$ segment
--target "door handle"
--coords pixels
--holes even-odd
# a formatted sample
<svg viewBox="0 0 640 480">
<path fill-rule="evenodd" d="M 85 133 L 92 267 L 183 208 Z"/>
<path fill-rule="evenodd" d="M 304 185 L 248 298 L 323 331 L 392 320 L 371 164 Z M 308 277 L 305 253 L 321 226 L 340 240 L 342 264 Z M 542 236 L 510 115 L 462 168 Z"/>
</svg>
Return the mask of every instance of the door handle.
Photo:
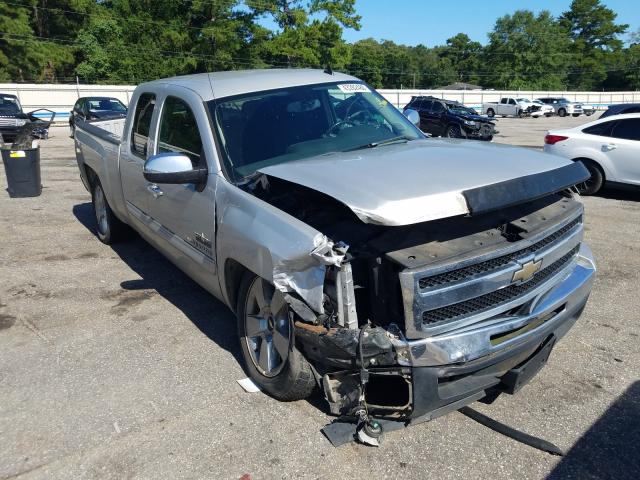
<svg viewBox="0 0 640 480">
<path fill-rule="evenodd" d="M 615 144 L 610 144 L 612 143 L 605 145 L 602 146 L 602 150 L 605 151 L 609 151 L 613 150 L 617 148 L 617 145 Z"/>
<path fill-rule="evenodd" d="M 163 191 L 155 184 L 148 184 L 147 189 L 153 196 L 156 199 L 163 195 Z"/>
</svg>

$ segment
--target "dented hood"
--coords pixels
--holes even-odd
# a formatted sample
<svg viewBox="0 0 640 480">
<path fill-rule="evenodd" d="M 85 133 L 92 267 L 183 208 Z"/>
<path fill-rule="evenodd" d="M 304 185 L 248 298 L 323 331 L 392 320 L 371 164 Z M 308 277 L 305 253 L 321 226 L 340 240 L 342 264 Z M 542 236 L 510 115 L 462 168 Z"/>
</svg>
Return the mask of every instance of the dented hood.
<svg viewBox="0 0 640 480">
<path fill-rule="evenodd" d="M 567 187 L 585 179 L 586 169 L 580 164 L 555 156 L 523 148 L 464 140 L 426 139 L 348 152 L 339 152 L 262 168 L 261 173 L 302 185 L 328 195 L 345 204 L 364 222 L 392 226 L 406 225 L 459 215 L 477 213 L 526 201 Z"/>
</svg>

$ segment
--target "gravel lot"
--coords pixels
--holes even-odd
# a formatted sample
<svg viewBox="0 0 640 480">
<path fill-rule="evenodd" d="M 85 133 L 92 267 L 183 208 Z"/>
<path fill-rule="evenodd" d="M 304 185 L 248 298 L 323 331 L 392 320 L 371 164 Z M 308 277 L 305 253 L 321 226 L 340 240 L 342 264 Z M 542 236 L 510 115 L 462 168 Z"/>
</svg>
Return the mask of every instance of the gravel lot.
<svg viewBox="0 0 640 480">
<path fill-rule="evenodd" d="M 235 381 L 243 377 L 232 314 L 139 238 L 112 248 L 96 240 L 89 196 L 79 180 L 72 141 L 66 128 L 54 128 L 42 147 L 43 195 L 37 198 L 10 200 L 3 171 L 0 177 L 0 479 L 243 478 L 341 478 L 345 479 L 400 478 L 640 478 L 640 329 L 638 319 L 640 193 L 608 191 L 601 196 L 586 198 L 586 236 L 599 264 L 598 280 L 583 317 L 552 353 L 548 366 L 516 396 L 503 396 L 490 406 L 475 404 L 476 409 L 500 421 L 553 442 L 569 452 L 563 459 L 542 453 L 489 430 L 457 412 L 428 423 L 387 434 L 379 450 L 354 444 L 335 449 L 318 430 L 331 419 L 321 398 L 282 404 L 263 394 L 245 394 Z M 545 130 L 588 121 L 583 118 L 500 119 L 497 142 L 540 147 Z"/>
</svg>

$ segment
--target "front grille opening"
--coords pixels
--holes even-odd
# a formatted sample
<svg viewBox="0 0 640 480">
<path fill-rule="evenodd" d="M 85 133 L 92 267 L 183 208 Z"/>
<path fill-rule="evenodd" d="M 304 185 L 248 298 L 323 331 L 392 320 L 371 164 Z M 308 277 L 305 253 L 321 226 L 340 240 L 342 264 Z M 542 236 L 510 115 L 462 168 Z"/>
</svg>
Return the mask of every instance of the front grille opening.
<svg viewBox="0 0 640 480">
<path fill-rule="evenodd" d="M 502 267 L 522 257 L 532 253 L 534 254 L 546 247 L 562 238 L 575 227 L 582 223 L 582 214 L 575 219 L 563 227 L 534 244 L 517 251 L 499 257 L 458 269 L 427 277 L 422 278 L 418 281 L 420 289 L 426 289 L 445 285 L 467 279 L 476 275 L 483 274 Z"/>
<path fill-rule="evenodd" d="M 411 384 L 409 379 L 398 372 L 384 373 L 378 373 L 370 372 L 369 380 L 366 386 L 365 399 L 368 407 L 376 409 L 395 410 L 409 409 L 411 401 Z"/>
<path fill-rule="evenodd" d="M 430 327 L 457 320 L 464 317 L 475 314 L 497 307 L 525 294 L 533 290 L 546 281 L 563 268 L 570 263 L 579 250 L 580 245 L 578 245 L 554 263 L 535 274 L 533 278 L 526 283 L 518 284 L 514 284 L 496 291 L 468 300 L 444 307 L 424 312 L 422 318 L 423 325 Z"/>
<path fill-rule="evenodd" d="M 534 319 L 524 326 L 497 334 L 491 336 L 490 341 L 491 345 L 495 346 L 517 337 L 540 326 L 553 318 L 558 314 L 564 310 L 566 304 L 563 305 L 552 311 L 540 317 Z"/>
</svg>

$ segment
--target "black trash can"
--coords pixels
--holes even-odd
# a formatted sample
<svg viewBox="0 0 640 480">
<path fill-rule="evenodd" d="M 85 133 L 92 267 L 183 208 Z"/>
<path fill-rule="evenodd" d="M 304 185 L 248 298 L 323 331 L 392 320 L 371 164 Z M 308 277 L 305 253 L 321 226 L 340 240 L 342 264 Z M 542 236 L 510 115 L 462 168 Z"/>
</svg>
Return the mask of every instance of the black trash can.
<svg viewBox="0 0 640 480">
<path fill-rule="evenodd" d="M 10 197 L 14 198 L 39 196 L 42 190 L 41 179 L 40 156 L 40 147 L 20 150 L 7 149 L 3 148 L 1 151 L 8 185 L 8 190 Z"/>
</svg>

